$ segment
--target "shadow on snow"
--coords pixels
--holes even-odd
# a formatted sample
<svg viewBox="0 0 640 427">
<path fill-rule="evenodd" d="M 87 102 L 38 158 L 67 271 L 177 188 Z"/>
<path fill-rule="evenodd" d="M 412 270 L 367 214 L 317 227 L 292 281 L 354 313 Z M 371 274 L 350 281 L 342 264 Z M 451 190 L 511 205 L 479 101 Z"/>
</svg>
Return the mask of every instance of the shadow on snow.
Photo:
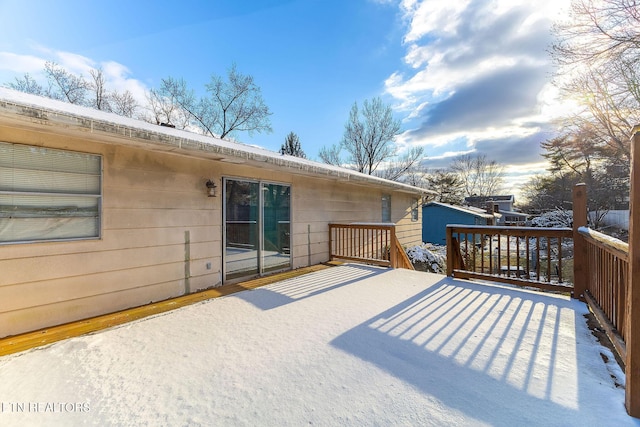
<svg viewBox="0 0 640 427">
<path fill-rule="evenodd" d="M 257 288 L 249 292 L 239 292 L 236 296 L 263 310 L 269 310 L 297 301 L 308 298 L 382 274 L 390 270 L 376 267 L 354 264 L 349 264 L 335 268 L 331 268 L 312 274 L 308 274 L 279 282 L 265 287 Z"/>
<path fill-rule="evenodd" d="M 546 425 L 574 425 L 579 418 L 580 396 L 592 392 L 580 388 L 578 373 L 580 355 L 576 347 L 576 322 L 585 322 L 576 302 L 556 297 L 444 278 L 423 291 L 332 340 L 332 345 L 373 364 L 438 399 L 447 406 L 490 424 L 508 426 L 540 423 L 544 419 Z"/>
</svg>

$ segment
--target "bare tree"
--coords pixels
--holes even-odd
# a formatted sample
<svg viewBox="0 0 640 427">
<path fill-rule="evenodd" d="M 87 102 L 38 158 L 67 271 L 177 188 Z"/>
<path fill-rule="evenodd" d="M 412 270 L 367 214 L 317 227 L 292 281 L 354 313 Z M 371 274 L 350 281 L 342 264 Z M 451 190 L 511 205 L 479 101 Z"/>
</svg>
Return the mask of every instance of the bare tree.
<svg viewBox="0 0 640 427">
<path fill-rule="evenodd" d="M 320 157 L 325 163 L 349 167 L 366 174 L 373 175 L 382 164 L 388 166 L 387 171 L 380 171 L 378 175 L 396 179 L 405 172 L 421 158 L 422 153 L 421 149 L 415 149 L 406 154 L 404 158 L 394 161 L 397 151 L 394 141 L 396 137 L 400 132 L 400 121 L 393 118 L 391 107 L 384 104 L 380 98 L 364 101 L 362 111 L 359 110 L 357 102 L 351 108 L 349 118 L 346 123 L 342 141 L 339 145 L 334 145 L 328 148 L 323 147 L 319 153 Z M 348 156 L 343 159 L 341 153 L 344 148 Z"/>
<path fill-rule="evenodd" d="M 610 147 L 610 154 L 630 160 L 630 132 L 634 123 L 640 122 L 640 98 L 635 98 L 633 91 L 637 84 L 634 80 L 621 81 L 619 77 L 614 78 L 609 71 L 605 72 L 597 70 L 584 70 L 569 81 L 563 84 L 562 91 L 567 98 L 579 98 L 582 108 L 563 118 L 563 132 L 578 135 L 587 133 L 591 135 L 590 140 Z"/>
<path fill-rule="evenodd" d="M 639 57 L 640 47 L 640 6 L 636 0 L 573 0 L 571 6 L 570 19 L 559 23 L 553 28 L 558 41 L 552 46 L 554 59 L 561 65 L 590 64 L 598 67 L 611 62 L 612 59 L 633 59 Z"/>
<path fill-rule="evenodd" d="M 383 104 L 381 98 L 375 98 L 370 101 L 365 99 L 361 115 L 356 101 L 353 105 L 346 125 L 341 145 L 349 154 L 348 162 L 354 165 L 358 171 L 371 175 L 383 161 L 388 160 L 396 154 L 396 146 L 392 143 L 400 132 L 401 122 L 393 118 L 391 107 Z"/>
<path fill-rule="evenodd" d="M 39 84 L 26 72 L 22 78 L 15 78 L 15 82 L 6 83 L 6 87 L 23 92 L 36 95 L 43 96 L 45 95 L 45 91 L 43 87 Z"/>
<path fill-rule="evenodd" d="M 211 78 L 211 82 L 205 86 L 209 96 L 198 99 L 182 79 L 167 78 L 162 80 L 162 85 L 155 95 L 170 101 L 172 106 L 171 113 L 175 112 L 175 107 L 180 107 L 190 118 L 193 125 L 197 127 L 205 134 L 222 138 L 238 132 L 272 132 L 269 116 L 271 113 L 263 100 L 260 88 L 256 85 L 252 76 L 240 74 L 235 64 L 229 69 L 226 80 L 214 74 Z"/>
<path fill-rule="evenodd" d="M 320 149 L 319 156 L 324 163 L 336 166 L 343 166 L 344 163 L 341 157 L 341 149 L 339 144 L 334 144 L 329 147 L 323 147 Z"/>
<path fill-rule="evenodd" d="M 413 147 L 403 155 L 396 159 L 396 158 L 389 159 L 385 164 L 383 168 L 377 170 L 374 174 L 381 177 L 389 180 L 406 182 L 414 176 L 416 167 L 424 156 L 423 155 L 424 150 L 423 147 Z"/>
<path fill-rule="evenodd" d="M 110 102 L 111 111 L 119 115 L 127 117 L 134 117 L 139 106 L 139 104 L 130 91 L 126 90 L 123 92 L 119 92 L 115 91 L 111 93 L 109 98 Z"/>
<path fill-rule="evenodd" d="M 88 90 L 90 89 L 90 84 L 81 76 L 75 75 L 53 62 L 47 61 L 45 64 L 45 72 L 49 85 L 47 92 L 47 96 L 51 98 L 65 101 L 74 104 L 84 105 Z"/>
<path fill-rule="evenodd" d="M 105 75 L 101 68 L 93 68 L 88 71 L 91 78 L 88 84 L 88 95 L 92 98 L 88 105 L 97 109 L 115 113 L 122 116 L 133 117 L 138 107 L 138 103 L 133 96 L 133 94 L 127 90 L 123 92 L 108 89 Z"/>
<path fill-rule="evenodd" d="M 221 138 L 233 132 L 244 131 L 249 133 L 266 131 L 271 133 L 272 129 L 269 118 L 271 112 L 264 102 L 262 97 L 260 88 L 256 85 L 252 76 L 244 75 L 237 71 L 236 65 L 234 63 L 228 72 L 228 80 L 224 81 L 220 76 L 212 75 L 211 83 L 206 86 L 208 91 L 211 95 L 210 102 L 204 102 L 201 108 L 212 116 L 214 129 L 218 130 Z"/>
<path fill-rule="evenodd" d="M 160 89 L 151 89 L 147 94 L 148 107 L 153 117 L 151 121 L 157 124 L 166 124 L 181 129 L 185 129 L 189 127 L 191 116 L 189 112 L 183 108 L 181 102 L 176 98 L 187 90 L 186 84 L 183 80 L 177 81 L 170 78 L 168 79 L 163 79 Z"/>
<path fill-rule="evenodd" d="M 90 103 L 91 106 L 99 110 L 111 111 L 111 107 L 109 103 L 108 94 L 106 87 L 105 78 L 102 69 L 91 69 L 89 73 L 92 79 L 88 84 L 88 88 L 92 91 L 93 98 Z"/>
<path fill-rule="evenodd" d="M 563 193 L 556 188 L 564 185 L 564 181 L 569 178 L 589 183 L 590 207 L 603 212 L 620 204 L 628 190 L 628 175 L 630 156 L 630 141 L 632 126 L 640 121 L 640 3 L 629 0 L 573 0 L 570 19 L 556 25 L 554 31 L 557 41 L 552 47 L 551 55 L 558 68 L 556 84 L 566 98 L 579 103 L 581 109 L 563 118 L 564 127 L 560 136 L 545 142 L 541 146 L 548 152 L 544 155 L 551 163 L 550 176 L 541 177 L 531 185 L 540 191 L 540 198 L 533 194 L 528 197 L 541 205 L 557 199 L 556 195 Z"/>
<path fill-rule="evenodd" d="M 417 179 L 417 172 L 415 168 L 423 157 L 423 147 L 414 147 L 398 158 L 395 138 L 400 132 L 400 121 L 394 119 L 391 107 L 384 104 L 380 98 L 364 101 L 362 111 L 358 107 L 357 101 L 351 108 L 349 118 L 345 125 L 342 141 L 329 147 L 322 147 L 319 153 L 320 160 L 328 164 L 350 168 L 366 174 L 379 176 L 386 179 L 405 182 Z M 342 156 L 343 149 L 346 153 L 346 157 Z"/>
<path fill-rule="evenodd" d="M 90 81 L 85 80 L 81 75 L 75 75 L 54 62 L 46 62 L 44 72 L 48 85 L 46 89 L 27 73 L 21 78 L 15 78 L 15 82 L 7 83 L 6 87 L 28 93 L 77 104 L 83 105 L 129 117 L 133 117 L 138 107 L 138 103 L 129 91 L 121 92 L 108 90 L 105 76 L 101 68 L 89 70 Z"/>
<path fill-rule="evenodd" d="M 450 168 L 459 178 L 462 183 L 464 196 L 486 196 L 493 195 L 500 192 L 504 176 L 504 168 L 495 161 L 489 161 L 485 155 L 479 155 L 473 156 L 469 154 L 454 158 Z"/>
<path fill-rule="evenodd" d="M 565 118 L 565 134 L 573 131 L 577 134 L 587 131 L 596 136 L 600 142 L 614 147 L 615 154 L 628 159 L 630 133 L 632 126 L 640 121 L 640 4 L 630 0 L 572 0 L 570 19 L 559 23 L 553 28 L 557 42 L 552 46 L 551 55 L 558 68 L 558 77 L 555 82 L 566 98 L 579 102 L 583 109 Z"/>
</svg>

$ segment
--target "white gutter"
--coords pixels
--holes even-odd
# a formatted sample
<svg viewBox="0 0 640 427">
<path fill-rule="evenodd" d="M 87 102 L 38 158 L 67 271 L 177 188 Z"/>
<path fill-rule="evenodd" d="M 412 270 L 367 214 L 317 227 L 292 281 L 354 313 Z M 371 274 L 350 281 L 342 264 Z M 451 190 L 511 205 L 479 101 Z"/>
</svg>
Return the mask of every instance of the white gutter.
<svg viewBox="0 0 640 427">
<path fill-rule="evenodd" d="M 281 154 L 257 147 L 162 126 L 93 109 L 24 93 L 5 88 L 0 88 L 0 117 L 40 127 L 55 128 L 59 131 L 84 132 L 118 139 L 116 143 L 155 151 L 172 152 L 195 157 L 212 159 L 232 163 L 270 164 L 280 169 L 286 169 L 291 172 L 317 176 L 332 177 L 356 183 L 368 184 L 390 188 L 399 191 L 426 196 L 437 194 L 433 191 L 364 174 L 351 170 L 295 157 Z"/>
</svg>

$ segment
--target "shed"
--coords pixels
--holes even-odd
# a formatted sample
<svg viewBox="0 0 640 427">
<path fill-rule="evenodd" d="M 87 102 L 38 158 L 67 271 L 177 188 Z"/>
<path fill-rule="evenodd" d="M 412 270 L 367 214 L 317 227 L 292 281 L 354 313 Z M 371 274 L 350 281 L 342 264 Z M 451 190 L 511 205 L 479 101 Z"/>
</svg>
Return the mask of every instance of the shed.
<svg viewBox="0 0 640 427">
<path fill-rule="evenodd" d="M 217 138 L 213 138 L 6 89 L 0 88 L 0 321 L 0 338 L 142 305 L 249 278 L 324 262 L 329 259 L 328 232 L 330 222 L 393 222 L 401 245 L 419 244 L 423 227 L 418 207 L 430 191 L 344 169 Z"/>
<path fill-rule="evenodd" d="M 422 211 L 423 213 L 422 236 L 423 242 L 441 245 L 446 245 L 446 225 L 451 224 L 480 225 L 491 225 L 495 217 L 479 209 L 468 207 L 464 207 L 437 202 L 430 202 L 423 205 Z"/>
</svg>

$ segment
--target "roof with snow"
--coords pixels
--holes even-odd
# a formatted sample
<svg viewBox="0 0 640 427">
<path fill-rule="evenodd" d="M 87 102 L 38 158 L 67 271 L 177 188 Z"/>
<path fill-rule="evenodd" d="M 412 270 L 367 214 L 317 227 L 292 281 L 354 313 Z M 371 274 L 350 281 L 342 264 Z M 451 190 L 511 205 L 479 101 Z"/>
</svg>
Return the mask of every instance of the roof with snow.
<svg viewBox="0 0 640 427">
<path fill-rule="evenodd" d="M 423 207 L 436 206 L 458 211 L 478 217 L 490 219 L 494 218 L 495 214 L 489 214 L 485 211 L 481 209 L 470 207 L 465 207 L 438 202 L 432 201 L 433 202 L 426 203 Z"/>
<path fill-rule="evenodd" d="M 365 174 L 344 168 L 278 153 L 258 147 L 154 124 L 102 111 L 0 87 L 0 120 L 5 124 L 38 129 L 47 128 L 63 133 L 88 133 L 103 137 L 102 141 L 115 144 L 140 148 L 152 151 L 165 152 L 238 164 L 247 164 L 264 168 L 266 167 L 291 173 L 340 180 L 365 185 L 370 185 L 418 195 L 436 194 L 433 191 Z"/>
<path fill-rule="evenodd" d="M 482 203 L 490 201 L 497 201 L 514 202 L 514 195 L 490 195 L 488 196 L 469 196 L 464 199 L 465 203 Z"/>
</svg>

